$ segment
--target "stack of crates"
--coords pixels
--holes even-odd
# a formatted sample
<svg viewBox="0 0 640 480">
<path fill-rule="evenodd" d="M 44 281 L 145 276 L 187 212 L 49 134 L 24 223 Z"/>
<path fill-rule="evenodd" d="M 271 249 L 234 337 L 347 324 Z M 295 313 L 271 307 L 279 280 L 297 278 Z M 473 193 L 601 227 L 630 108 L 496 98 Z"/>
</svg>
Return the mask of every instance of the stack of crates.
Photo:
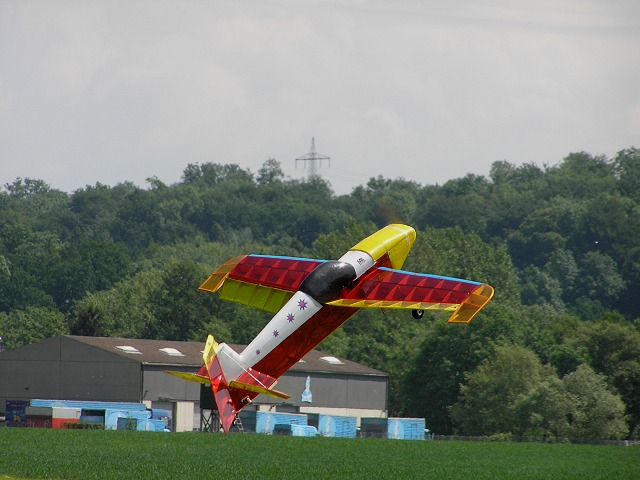
<svg viewBox="0 0 640 480">
<path fill-rule="evenodd" d="M 388 427 L 388 438 L 393 439 L 416 440 L 425 440 L 425 418 L 389 418 L 387 423 Z"/>
<path fill-rule="evenodd" d="M 273 434 L 277 424 L 278 426 L 278 433 L 285 431 L 291 432 L 291 428 L 286 428 L 282 425 L 307 425 L 307 416 L 303 414 L 298 414 L 274 412 L 257 412 L 256 417 L 256 433 Z"/>
<path fill-rule="evenodd" d="M 323 436 L 347 438 L 356 438 L 356 417 L 350 417 L 327 415 L 319 415 L 319 424 L 318 428 L 319 434 Z"/>
</svg>

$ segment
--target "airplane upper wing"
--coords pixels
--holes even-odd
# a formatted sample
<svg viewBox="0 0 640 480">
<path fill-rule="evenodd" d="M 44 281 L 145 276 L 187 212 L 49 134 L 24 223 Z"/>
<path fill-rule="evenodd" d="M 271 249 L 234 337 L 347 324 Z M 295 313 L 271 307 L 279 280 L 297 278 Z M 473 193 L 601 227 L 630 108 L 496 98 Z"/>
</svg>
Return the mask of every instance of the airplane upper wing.
<svg viewBox="0 0 640 480">
<path fill-rule="evenodd" d="M 454 311 L 448 322 L 455 323 L 469 323 L 475 314 L 493 297 L 493 288 L 486 284 L 456 278 L 409 272 L 381 267 L 377 267 L 367 274 L 351 289 L 345 289 L 339 298 L 327 304 L 331 305 L 370 308 L 392 308 L 426 310 L 437 310 Z"/>
<path fill-rule="evenodd" d="M 304 278 L 324 261 L 292 257 L 261 255 L 245 255 L 233 258 L 216 270 L 198 289 L 211 292 L 220 291 L 220 298 L 265 310 L 272 313 L 277 312 L 290 298 L 297 290 Z"/>
</svg>

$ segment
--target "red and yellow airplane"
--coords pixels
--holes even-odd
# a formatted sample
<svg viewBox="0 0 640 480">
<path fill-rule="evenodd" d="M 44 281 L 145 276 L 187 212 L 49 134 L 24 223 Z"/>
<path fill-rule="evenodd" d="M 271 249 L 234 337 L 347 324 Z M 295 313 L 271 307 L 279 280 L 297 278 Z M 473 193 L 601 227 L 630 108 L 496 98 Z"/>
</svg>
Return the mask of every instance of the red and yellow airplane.
<svg viewBox="0 0 640 480">
<path fill-rule="evenodd" d="M 195 374 L 167 372 L 185 379 L 211 385 L 224 431 L 228 432 L 240 410 L 260 393 L 286 399 L 290 396 L 273 389 L 280 376 L 361 308 L 391 308 L 412 310 L 415 317 L 420 318 L 424 310 L 443 310 L 452 312 L 449 323 L 468 323 L 492 298 L 494 291 L 490 285 L 456 278 L 409 272 L 400 270 L 416 238 L 416 231 L 407 225 L 391 224 L 358 243 L 338 260 L 327 261 L 264 255 L 246 255 L 233 258 L 220 267 L 199 287 L 202 291 L 219 292 L 219 298 L 259 308 L 276 314 L 241 354 L 224 343 L 218 344 L 210 334 L 203 353 L 204 366 Z"/>
</svg>

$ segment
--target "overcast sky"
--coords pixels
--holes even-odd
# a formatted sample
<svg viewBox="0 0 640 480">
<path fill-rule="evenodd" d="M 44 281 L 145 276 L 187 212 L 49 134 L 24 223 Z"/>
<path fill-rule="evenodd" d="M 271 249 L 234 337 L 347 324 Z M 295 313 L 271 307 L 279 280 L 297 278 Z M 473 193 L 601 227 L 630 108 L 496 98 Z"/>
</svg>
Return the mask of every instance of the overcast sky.
<svg viewBox="0 0 640 480">
<path fill-rule="evenodd" d="M 146 188 L 145 178 L 156 176 L 167 184 L 178 182 L 187 163 L 235 163 L 256 172 L 269 156 L 279 161 L 287 175 L 299 179 L 306 171 L 294 159 L 309 152 L 312 136 L 318 152 L 332 157 L 319 171 L 340 195 L 378 175 L 436 185 L 471 173 L 487 175 L 494 160 L 555 165 L 570 152 L 580 151 L 612 157 L 619 150 L 640 144 L 640 0 L 462 0 L 458 1 L 414 0 L 248 0 L 56 1 L 0 0 L 0 185 L 25 177 L 42 179 L 55 188 L 70 192 L 99 182 L 110 186 L 128 180 Z"/>
</svg>

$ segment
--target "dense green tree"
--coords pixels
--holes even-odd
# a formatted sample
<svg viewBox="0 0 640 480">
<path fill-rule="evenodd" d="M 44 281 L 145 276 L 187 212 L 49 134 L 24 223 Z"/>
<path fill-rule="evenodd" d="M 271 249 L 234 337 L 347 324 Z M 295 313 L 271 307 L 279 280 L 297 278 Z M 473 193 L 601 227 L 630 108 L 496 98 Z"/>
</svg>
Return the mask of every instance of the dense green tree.
<svg viewBox="0 0 640 480">
<path fill-rule="evenodd" d="M 585 198 L 592 198 L 604 192 L 611 192 L 615 190 L 616 179 L 611 165 L 605 156 L 593 156 L 585 152 L 570 153 L 559 165 L 548 169 L 547 174 L 549 178 L 549 188 L 552 196 L 559 195 L 576 199 Z"/>
<path fill-rule="evenodd" d="M 605 305 L 619 309 L 632 318 L 639 317 L 636 298 L 636 286 L 640 280 L 640 206 L 632 199 L 615 194 L 597 196 L 587 204 L 587 208 L 579 221 L 579 226 L 573 241 L 572 250 L 583 255 L 593 251 L 608 256 L 615 262 L 616 268 L 622 276 L 622 280 L 628 287 L 617 296 L 610 297 Z"/>
<path fill-rule="evenodd" d="M 559 374 L 563 375 L 575 370 L 579 364 L 587 362 L 590 358 L 586 347 L 581 343 L 577 341 L 577 336 L 583 322 L 577 317 L 564 310 L 559 309 L 547 304 L 519 307 L 517 310 L 519 331 L 521 335 L 517 340 L 519 344 L 534 351 L 543 363 L 552 365 Z"/>
<path fill-rule="evenodd" d="M 532 164 L 524 164 L 518 167 L 506 161 L 499 161 L 492 164 L 490 175 L 493 185 L 493 193 L 492 200 L 485 213 L 487 217 L 487 239 L 498 238 L 501 242 L 511 233 L 517 230 L 524 219 L 534 210 L 545 204 L 548 197 L 544 170 Z"/>
<path fill-rule="evenodd" d="M 619 295 L 625 288 L 625 284 L 624 280 L 618 271 L 615 261 L 607 255 L 596 251 L 590 251 L 580 258 L 578 263 L 580 274 L 576 281 L 576 297 L 584 296 L 594 300 L 598 300 L 604 303 L 610 301 L 615 301 Z"/>
<path fill-rule="evenodd" d="M 416 223 L 419 227 L 433 227 L 444 228 L 457 226 L 467 232 L 473 231 L 482 234 L 486 231 L 487 217 L 486 213 L 493 195 L 490 182 L 483 176 L 469 174 L 462 178 L 447 181 L 440 189 L 425 197 L 425 204 L 417 216 Z"/>
<path fill-rule="evenodd" d="M 83 189 L 76 190 L 70 200 L 69 209 L 62 214 L 61 222 L 65 229 L 72 238 L 79 238 L 109 235 L 117 216 L 120 206 L 127 199 L 123 188 L 114 188 L 97 182 L 95 186 L 87 186 Z"/>
<path fill-rule="evenodd" d="M 272 158 L 270 158 L 265 161 L 260 169 L 259 169 L 256 180 L 259 185 L 274 185 L 272 184 L 280 185 L 284 179 L 284 173 L 282 170 L 280 162 Z"/>
<path fill-rule="evenodd" d="M 228 164 L 224 165 L 210 162 L 206 162 L 201 165 L 197 164 L 188 164 L 183 172 L 182 179 L 185 184 L 192 184 L 201 187 L 208 187 L 216 185 L 220 183 L 233 181 L 246 182 L 252 182 L 253 178 L 253 174 L 249 170 L 243 169 L 238 164 Z"/>
<path fill-rule="evenodd" d="M 589 354 L 589 364 L 597 373 L 605 375 L 609 384 L 620 393 L 626 405 L 629 423 L 629 429 L 632 435 L 639 436 L 640 422 L 640 333 L 636 327 L 625 323 L 617 319 L 582 324 L 575 343 L 584 347 Z"/>
<path fill-rule="evenodd" d="M 618 439 L 624 437 L 628 430 L 624 416 L 624 404 L 618 395 L 610 391 L 603 376 L 597 375 L 589 366 L 582 364 L 573 372 L 566 375 L 560 383 L 553 369 L 542 364 L 533 351 L 514 345 L 496 347 L 495 354 L 484 361 L 466 377 L 466 382 L 461 388 L 460 400 L 452 407 L 452 417 L 462 432 L 475 435 L 511 434 L 523 436 L 587 439 Z"/>
<path fill-rule="evenodd" d="M 31 306 L 56 308 L 55 294 L 53 286 L 61 264 L 61 250 L 63 246 L 55 234 L 48 232 L 32 232 L 25 228 L 23 232 L 22 242 L 18 243 L 5 258 L 5 266 L 8 270 L 0 281 L 0 311 L 10 311 L 16 309 L 24 309 Z"/>
<path fill-rule="evenodd" d="M 134 276 L 125 278 L 108 290 L 91 293 L 85 296 L 75 307 L 76 317 L 70 328 L 72 334 L 83 335 L 120 337 L 127 338 L 146 338 L 155 326 L 155 319 L 152 309 L 154 292 L 159 291 L 162 271 L 155 269 L 149 269 L 140 272 Z"/>
<path fill-rule="evenodd" d="M 130 259 L 122 246 L 118 245 L 111 240 L 90 239 L 76 244 L 66 244 L 60 251 L 60 264 L 57 271 L 46 284 L 50 284 L 50 291 L 59 308 L 66 313 L 74 304 L 88 293 L 107 289 L 129 273 Z"/>
<path fill-rule="evenodd" d="M 403 179 L 389 180 L 379 176 L 369 180 L 365 188 L 360 187 L 352 193 L 359 198 L 361 208 L 364 204 L 369 212 L 369 220 L 373 221 L 379 226 L 394 223 L 405 223 L 414 224 L 416 218 L 420 193 L 420 187 L 417 183 Z"/>
<path fill-rule="evenodd" d="M 496 345 L 503 343 L 521 343 L 523 339 L 523 331 L 520 325 L 520 310 L 513 307 L 490 304 L 469 325 L 449 324 L 444 321 L 445 314 L 434 314 L 437 318 L 431 325 L 422 344 L 416 350 L 413 362 L 402 380 L 402 389 L 407 415 L 426 418 L 431 430 L 440 434 L 450 434 L 454 431 L 450 413 L 450 406 L 456 402 L 466 373 L 476 368 L 481 361 L 493 354 Z"/>
<path fill-rule="evenodd" d="M 596 373 L 587 365 L 582 364 L 575 371 L 565 376 L 563 382 L 570 397 L 569 434 L 573 438 L 594 440 L 599 439 L 619 439 L 625 437 L 628 432 L 628 428 L 624 415 L 625 405 L 619 396 L 609 390 L 605 377 Z"/>
<path fill-rule="evenodd" d="M 160 339 L 186 341 L 198 339 L 203 330 L 203 324 L 209 321 L 213 311 L 212 298 L 199 292 L 198 288 L 206 274 L 205 270 L 194 262 L 190 261 L 179 261 L 170 265 L 162 272 L 158 289 L 154 292 L 151 307 L 155 321 L 150 330 L 151 337 Z"/>
<path fill-rule="evenodd" d="M 558 282 L 562 291 L 562 300 L 565 302 L 572 302 L 574 298 L 575 294 L 576 283 L 579 277 L 579 268 L 572 252 L 568 250 L 555 250 L 551 255 L 544 267 L 545 273 Z"/>
<path fill-rule="evenodd" d="M 555 197 L 546 204 L 540 206 L 531 212 L 523 219 L 518 228 L 510 233 L 507 238 L 510 252 L 514 260 L 519 267 L 527 266 L 532 264 L 539 267 L 544 266 L 558 250 L 565 249 L 573 233 L 577 229 L 578 219 L 584 207 L 578 202 L 560 197 Z"/>
<path fill-rule="evenodd" d="M 513 434 L 520 436 L 528 434 L 538 434 L 560 436 L 566 432 L 565 417 L 569 403 L 553 369 L 543 366 L 533 351 L 517 345 L 504 345 L 496 347 L 494 355 L 486 359 L 467 375 L 458 400 L 451 409 L 452 418 L 462 433 L 473 435 Z"/>
<path fill-rule="evenodd" d="M 50 189 L 50 185 L 39 179 L 32 179 L 27 177 L 23 179 L 19 177 L 12 182 L 4 184 L 4 187 L 6 191 L 11 197 L 24 198 L 48 192 Z"/>
<path fill-rule="evenodd" d="M 640 211 L 637 203 L 629 198 L 616 195 L 596 195 L 588 202 L 578 221 L 572 249 L 581 253 L 596 250 L 609 255 L 621 262 L 624 261 L 626 249 L 637 247 L 637 236 L 640 232 L 640 220 L 637 215 Z"/>
<path fill-rule="evenodd" d="M 53 297 L 42 288 L 39 278 L 21 269 L 14 269 L 11 273 L 11 275 L 0 278 L 0 311 L 9 312 L 15 310 L 22 310 L 31 307 L 43 307 L 56 309 L 56 305 Z"/>
<path fill-rule="evenodd" d="M 548 304 L 560 309 L 564 308 L 564 304 L 562 300 L 563 290 L 561 282 L 536 266 L 528 266 L 521 271 L 521 300 L 524 305 Z"/>
<path fill-rule="evenodd" d="M 570 436 L 570 429 L 567 412 L 569 412 L 571 399 L 567 393 L 561 380 L 548 367 L 542 366 L 543 374 L 532 390 L 519 402 L 518 409 L 519 433 L 523 436 L 534 440 L 555 441 L 564 441 Z"/>
<path fill-rule="evenodd" d="M 15 310 L 9 313 L 0 312 L 0 330 L 3 340 L 4 348 L 10 349 L 36 342 L 55 336 L 68 333 L 63 314 L 51 308 L 30 306 L 20 310 Z"/>
<path fill-rule="evenodd" d="M 77 313 L 77 317 L 70 327 L 70 333 L 73 335 L 100 337 L 110 336 L 110 332 L 105 329 L 105 320 L 102 311 L 92 306 L 80 309 Z"/>
<path fill-rule="evenodd" d="M 130 190 L 122 188 L 127 200 L 120 205 L 115 219 L 110 229 L 110 233 L 116 242 L 126 245 L 131 255 L 135 257 L 140 255 L 155 242 L 162 231 L 160 216 L 157 211 L 157 206 L 154 193 L 132 186 Z"/>
<path fill-rule="evenodd" d="M 618 180 L 618 189 L 622 194 L 631 198 L 640 203 L 640 149 L 633 147 L 631 148 L 622 150 L 616 154 L 612 161 L 612 165 L 613 171 Z"/>
<path fill-rule="evenodd" d="M 10 279 L 11 275 L 11 273 L 8 262 L 4 255 L 0 255 L 0 285 L 4 285 Z"/>
</svg>

